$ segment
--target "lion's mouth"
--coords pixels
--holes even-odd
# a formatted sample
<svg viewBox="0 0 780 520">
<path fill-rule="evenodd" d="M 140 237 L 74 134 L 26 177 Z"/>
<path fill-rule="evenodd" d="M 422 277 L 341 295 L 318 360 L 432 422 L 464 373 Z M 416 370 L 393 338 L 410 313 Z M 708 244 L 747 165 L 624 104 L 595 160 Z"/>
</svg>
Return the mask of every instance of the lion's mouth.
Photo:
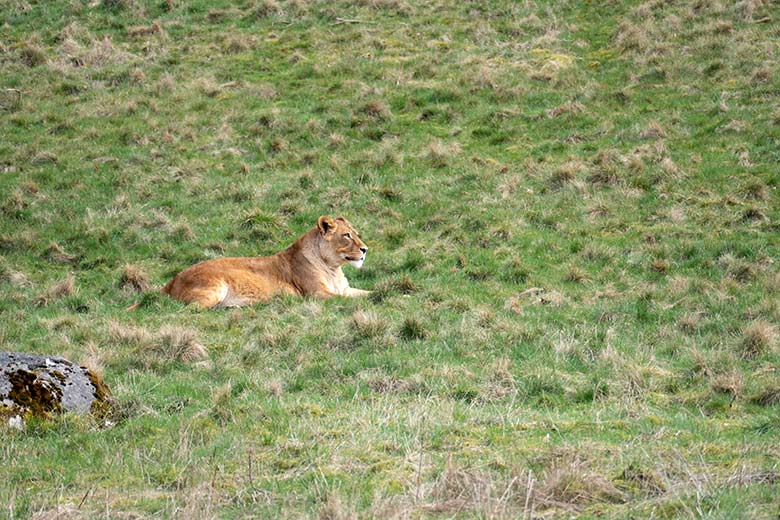
<svg viewBox="0 0 780 520">
<path fill-rule="evenodd" d="M 348 256 L 344 258 L 352 265 L 352 266 L 358 268 L 362 267 L 362 265 L 365 259 L 365 254 L 357 258 L 353 258 Z"/>
</svg>

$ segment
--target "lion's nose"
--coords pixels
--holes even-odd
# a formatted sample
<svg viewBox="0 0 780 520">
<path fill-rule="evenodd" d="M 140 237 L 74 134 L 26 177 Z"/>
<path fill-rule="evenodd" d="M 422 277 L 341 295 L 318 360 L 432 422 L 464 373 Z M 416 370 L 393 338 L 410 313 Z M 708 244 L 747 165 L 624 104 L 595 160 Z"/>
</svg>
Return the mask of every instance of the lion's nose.
<svg viewBox="0 0 780 520">
<path fill-rule="evenodd" d="M 366 247 L 362 247 L 361 246 L 360 251 L 365 254 L 367 252 L 367 248 Z"/>
</svg>

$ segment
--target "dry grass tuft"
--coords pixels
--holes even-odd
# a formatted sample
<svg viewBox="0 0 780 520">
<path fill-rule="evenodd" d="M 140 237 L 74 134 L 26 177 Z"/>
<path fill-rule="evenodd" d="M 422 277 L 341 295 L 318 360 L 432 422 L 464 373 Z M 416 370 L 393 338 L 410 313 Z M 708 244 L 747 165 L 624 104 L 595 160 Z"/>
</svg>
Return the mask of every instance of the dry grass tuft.
<svg viewBox="0 0 780 520">
<path fill-rule="evenodd" d="M 767 186 L 759 179 L 751 179 L 740 188 L 740 193 L 745 199 L 762 200 L 767 200 L 769 195 Z"/>
<path fill-rule="evenodd" d="M 351 326 L 357 337 L 367 339 L 380 337 L 384 335 L 388 328 L 388 323 L 374 313 L 369 311 L 357 310 L 352 316 Z"/>
<path fill-rule="evenodd" d="M 752 398 L 751 402 L 764 406 L 771 406 L 780 405 L 780 386 L 773 382 L 772 386 L 765 388 Z"/>
<path fill-rule="evenodd" d="M 437 168 L 441 168 L 449 165 L 453 158 L 459 155 L 461 151 L 460 145 L 456 142 L 448 144 L 437 139 L 428 145 L 426 155 L 428 160 Z"/>
<path fill-rule="evenodd" d="M 109 326 L 108 334 L 111 341 L 125 345 L 136 347 L 138 354 L 142 357 L 141 364 L 147 364 L 151 361 L 160 361 L 164 362 L 175 361 L 189 362 L 208 357 L 205 347 L 198 342 L 194 331 L 176 326 L 164 326 L 158 332 L 153 333 L 143 327 L 127 326 L 113 321 Z"/>
<path fill-rule="evenodd" d="M 53 285 L 47 291 L 36 298 L 36 304 L 40 306 L 45 306 L 56 300 L 66 297 L 72 296 L 76 291 L 74 275 L 69 275 L 66 279 Z"/>
<path fill-rule="evenodd" d="M 334 148 L 342 147 L 346 143 L 346 139 L 343 135 L 336 133 L 331 133 L 328 138 L 330 146 Z"/>
<path fill-rule="evenodd" d="M 160 21 L 156 21 L 150 25 L 134 26 L 129 27 L 126 29 L 128 36 L 133 38 L 138 37 L 144 37 L 154 35 L 158 35 L 165 38 L 167 35 L 165 29 Z"/>
<path fill-rule="evenodd" d="M 655 272 L 661 274 L 665 274 L 669 272 L 671 265 L 667 260 L 661 259 L 654 259 L 651 263 L 651 269 Z"/>
<path fill-rule="evenodd" d="M 47 63 L 47 57 L 44 51 L 36 45 L 32 44 L 27 44 L 18 51 L 19 60 L 21 62 L 29 67 L 33 67 Z"/>
<path fill-rule="evenodd" d="M 46 258 L 50 261 L 57 263 L 69 263 L 71 264 L 76 263 L 77 259 L 78 259 L 76 255 L 68 254 L 63 247 L 53 241 L 48 247 L 45 252 Z"/>
<path fill-rule="evenodd" d="M 58 504 L 55 509 L 42 509 L 32 514 L 31 520 L 80 520 L 89 517 L 89 514 L 69 502 L 65 504 Z"/>
<path fill-rule="evenodd" d="M 738 15 L 745 21 L 753 21 L 756 10 L 768 4 L 768 0 L 742 0 L 744 1 L 737 2 L 734 7 Z"/>
<path fill-rule="evenodd" d="M 388 105 L 384 101 L 378 100 L 372 100 L 367 103 L 361 108 L 361 112 L 374 119 L 383 120 L 391 119 L 392 114 Z"/>
<path fill-rule="evenodd" d="M 152 338 L 152 334 L 145 328 L 132 326 L 127 326 L 117 322 L 110 322 L 108 328 L 108 332 L 109 340 L 114 343 L 118 343 L 124 345 L 134 345 L 151 342 Z"/>
<path fill-rule="evenodd" d="M 173 360 L 186 362 L 206 358 L 208 355 L 205 348 L 198 342 L 194 331 L 176 326 L 164 326 L 159 332 L 155 340 L 150 346 L 149 350 L 153 352 L 165 360 Z"/>
<path fill-rule="evenodd" d="M 492 488 L 493 484 L 492 478 L 482 471 L 456 468 L 449 463 L 434 485 L 431 495 L 432 503 L 426 505 L 425 509 L 430 512 L 441 513 L 453 513 L 465 510 L 484 510 L 495 493 Z"/>
<path fill-rule="evenodd" d="M 564 276 L 564 280 L 568 282 L 577 283 L 583 283 L 587 280 L 587 276 L 583 270 L 576 266 L 571 266 L 567 271 Z"/>
<path fill-rule="evenodd" d="M 732 34 L 734 27 L 732 22 L 727 20 L 717 20 L 714 26 L 714 32 L 717 34 Z"/>
<path fill-rule="evenodd" d="M 699 311 L 694 313 L 688 314 L 680 317 L 677 321 L 677 327 L 684 333 L 690 335 L 695 334 L 698 330 L 700 326 L 702 314 Z"/>
<path fill-rule="evenodd" d="M 656 139 L 663 138 L 667 136 L 666 132 L 658 121 L 651 121 L 646 128 L 641 131 L 639 135 L 641 139 Z"/>
<path fill-rule="evenodd" d="M 562 115 L 582 113 L 586 108 L 581 104 L 577 102 L 568 102 L 556 107 L 551 109 L 545 110 L 545 113 L 548 118 L 555 118 Z"/>
<path fill-rule="evenodd" d="M 423 339 L 429 335 L 423 323 L 419 319 L 412 317 L 407 317 L 402 324 L 399 333 L 400 337 L 407 340 L 414 340 Z"/>
<path fill-rule="evenodd" d="M 25 274 L 14 269 L 8 264 L 2 256 L 0 256 L 0 283 L 8 282 L 14 287 L 22 287 L 28 285 L 28 278 Z"/>
<path fill-rule="evenodd" d="M 148 290 L 150 286 L 148 276 L 139 268 L 130 264 L 126 264 L 120 277 L 119 284 L 120 288 L 127 290 L 138 292 L 142 292 Z"/>
<path fill-rule="evenodd" d="M 577 176 L 586 170 L 585 165 L 579 161 L 573 160 L 561 164 L 552 174 L 549 179 L 550 186 L 554 188 L 559 188 L 567 184 L 573 183 L 577 180 Z"/>
<path fill-rule="evenodd" d="M 642 52 L 648 49 L 651 43 L 651 38 L 647 30 L 644 26 L 637 25 L 626 21 L 621 24 L 615 37 L 615 43 L 622 52 L 634 51 Z"/>
<path fill-rule="evenodd" d="M 751 81 L 754 85 L 767 83 L 772 79 L 773 75 L 772 69 L 768 67 L 759 67 L 752 72 Z"/>
<path fill-rule="evenodd" d="M 407 275 L 403 275 L 396 279 L 383 280 L 376 283 L 373 289 L 370 297 L 372 301 L 381 302 L 393 294 L 399 293 L 402 294 L 411 294 L 418 291 L 419 289 L 418 285 Z"/>
<path fill-rule="evenodd" d="M 282 395 L 284 388 L 284 386 L 281 381 L 277 380 L 272 380 L 267 383 L 266 387 L 270 394 L 276 397 L 278 397 Z"/>
<path fill-rule="evenodd" d="M 771 324 L 762 320 L 756 320 L 742 329 L 742 338 L 739 347 L 742 358 L 747 359 L 753 359 L 771 350 L 777 342 L 777 332 L 775 327 Z"/>
<path fill-rule="evenodd" d="M 278 15 L 282 13 L 282 8 L 276 0 L 260 0 L 253 11 L 253 15 L 259 18 L 266 18 L 271 16 Z"/>
<path fill-rule="evenodd" d="M 731 371 L 726 373 L 720 374 L 714 377 L 711 383 L 711 387 L 714 392 L 726 394 L 731 396 L 735 399 L 740 395 L 745 384 L 741 372 Z"/>
<path fill-rule="evenodd" d="M 749 207 L 743 211 L 741 218 L 743 222 L 762 221 L 767 219 L 766 215 L 760 208 L 754 207 Z"/>
<path fill-rule="evenodd" d="M 257 43 L 255 38 L 236 35 L 229 35 L 225 37 L 222 45 L 225 52 L 229 54 L 238 54 L 253 49 Z"/>
<path fill-rule="evenodd" d="M 343 503 L 340 497 L 337 493 L 330 493 L 326 502 L 320 509 L 318 515 L 319 520 L 352 520 L 358 518 L 357 514 L 346 506 Z"/>
<path fill-rule="evenodd" d="M 87 48 L 68 34 L 62 42 L 59 48 L 60 59 L 58 60 L 57 67 L 63 69 L 84 67 L 93 68 L 100 68 L 112 65 L 126 62 L 136 57 L 132 54 L 117 48 L 108 36 L 104 37 L 102 40 L 92 39 Z"/>
<path fill-rule="evenodd" d="M 582 510 L 585 506 L 596 503 L 624 503 L 628 499 L 627 495 L 616 487 L 613 482 L 590 469 L 585 463 L 575 458 L 569 460 L 565 459 L 556 461 L 546 470 L 537 490 L 534 495 L 534 500 L 544 505 L 576 511 Z"/>
<path fill-rule="evenodd" d="M 591 160 L 594 166 L 593 170 L 587 179 L 591 184 L 598 185 L 615 185 L 619 183 L 620 179 L 620 173 L 619 169 L 621 164 L 621 156 L 617 151 L 609 149 L 605 149 L 598 152 Z"/>
</svg>

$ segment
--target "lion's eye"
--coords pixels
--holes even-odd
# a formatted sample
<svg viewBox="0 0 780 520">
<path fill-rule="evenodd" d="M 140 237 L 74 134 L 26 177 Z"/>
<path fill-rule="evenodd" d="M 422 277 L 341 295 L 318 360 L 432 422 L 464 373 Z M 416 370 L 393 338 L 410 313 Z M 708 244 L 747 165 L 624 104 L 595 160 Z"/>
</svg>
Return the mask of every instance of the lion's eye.
<svg viewBox="0 0 780 520">
<path fill-rule="evenodd" d="M 345 233 L 344 235 L 343 233 L 343 237 L 348 238 L 346 239 L 351 239 L 351 235 L 349 233 Z"/>
</svg>

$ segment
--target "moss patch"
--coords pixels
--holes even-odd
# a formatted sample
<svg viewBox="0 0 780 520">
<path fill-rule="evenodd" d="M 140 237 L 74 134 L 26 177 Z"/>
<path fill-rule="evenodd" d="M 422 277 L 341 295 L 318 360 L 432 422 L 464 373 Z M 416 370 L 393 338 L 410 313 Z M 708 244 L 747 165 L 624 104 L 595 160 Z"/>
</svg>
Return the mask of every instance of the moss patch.
<svg viewBox="0 0 780 520">
<path fill-rule="evenodd" d="M 40 417 L 48 417 L 51 412 L 59 413 L 62 409 L 61 405 L 62 391 L 52 383 L 41 378 L 36 373 L 22 369 L 17 369 L 9 374 L 9 380 L 12 386 L 7 396 L 0 396 L 0 398 L 9 399 L 28 414 Z"/>
</svg>

